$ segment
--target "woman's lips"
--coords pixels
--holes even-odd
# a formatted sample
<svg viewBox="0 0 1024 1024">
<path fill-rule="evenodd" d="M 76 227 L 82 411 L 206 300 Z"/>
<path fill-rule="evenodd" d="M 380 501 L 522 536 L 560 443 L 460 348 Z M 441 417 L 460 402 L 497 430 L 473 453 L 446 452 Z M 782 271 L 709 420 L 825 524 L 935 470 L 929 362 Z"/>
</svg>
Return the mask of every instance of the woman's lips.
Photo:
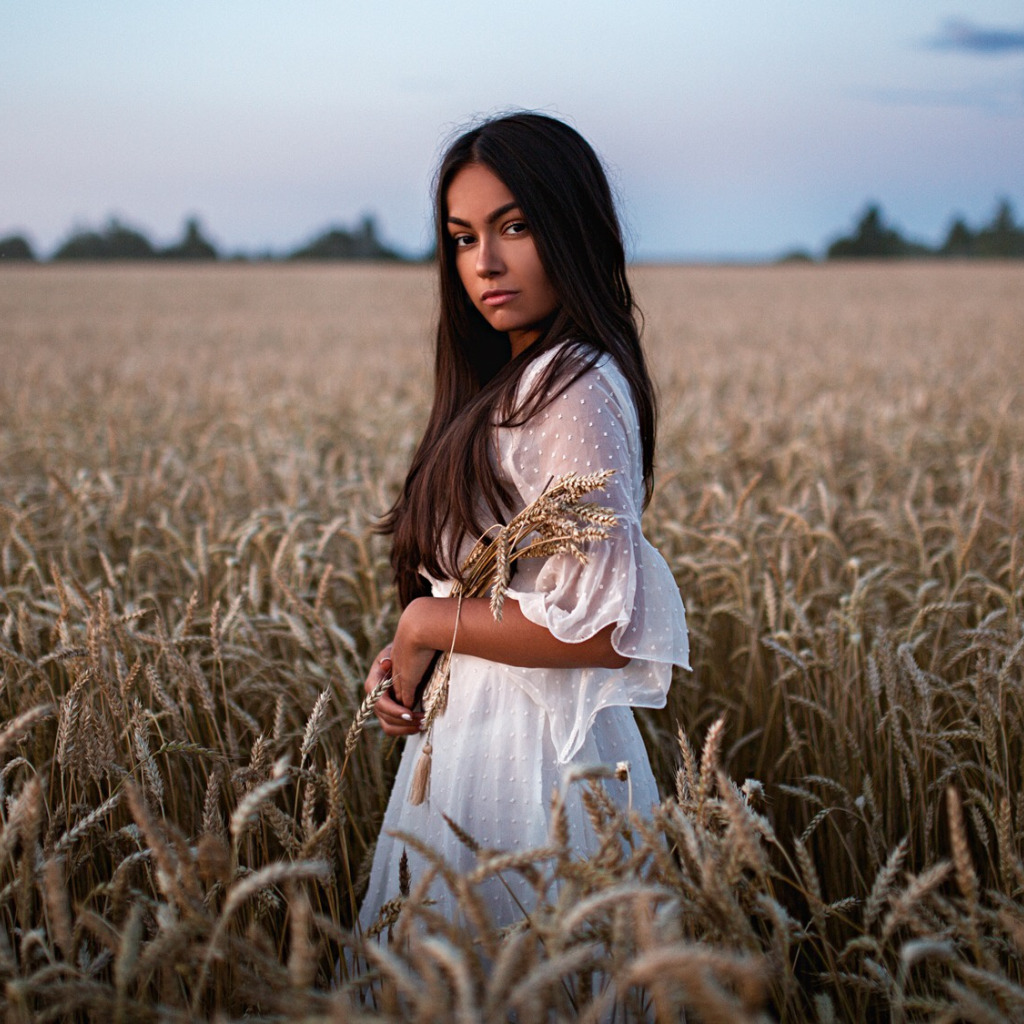
<svg viewBox="0 0 1024 1024">
<path fill-rule="evenodd" d="M 499 306 L 504 304 L 514 298 L 518 293 L 513 290 L 490 290 L 484 292 L 481 296 L 481 301 L 488 306 Z"/>
</svg>

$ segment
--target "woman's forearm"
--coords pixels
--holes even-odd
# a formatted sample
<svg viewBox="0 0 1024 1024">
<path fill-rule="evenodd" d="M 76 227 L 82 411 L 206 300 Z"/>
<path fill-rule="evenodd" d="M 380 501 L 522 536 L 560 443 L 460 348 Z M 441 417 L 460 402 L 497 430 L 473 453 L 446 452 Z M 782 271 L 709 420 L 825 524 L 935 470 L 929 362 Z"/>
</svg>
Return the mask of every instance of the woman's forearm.
<svg viewBox="0 0 1024 1024">
<path fill-rule="evenodd" d="M 457 598 L 418 598 L 408 606 L 402 617 L 411 616 L 411 635 L 420 645 L 435 650 L 449 650 L 454 636 L 454 652 L 523 667 L 600 667 L 621 668 L 629 661 L 614 650 L 611 641 L 612 625 L 606 627 L 589 639 L 575 643 L 561 641 L 547 629 L 529 620 L 514 600 L 505 601 L 501 622 L 493 618 L 487 598 L 464 598 L 460 611 Z"/>
<path fill-rule="evenodd" d="M 622 668 L 629 661 L 614 650 L 611 641 L 613 626 L 609 625 L 587 640 L 575 644 L 561 641 L 545 628 L 527 619 L 515 601 L 505 601 L 501 622 L 493 619 L 487 598 L 467 598 L 462 601 L 461 611 L 457 599 L 424 597 L 413 600 L 402 613 L 393 646 L 393 674 L 395 691 L 403 705 L 411 706 L 416 686 L 422 678 L 435 652 L 452 649 L 456 652 L 516 666 L 566 668 L 591 667 Z"/>
</svg>

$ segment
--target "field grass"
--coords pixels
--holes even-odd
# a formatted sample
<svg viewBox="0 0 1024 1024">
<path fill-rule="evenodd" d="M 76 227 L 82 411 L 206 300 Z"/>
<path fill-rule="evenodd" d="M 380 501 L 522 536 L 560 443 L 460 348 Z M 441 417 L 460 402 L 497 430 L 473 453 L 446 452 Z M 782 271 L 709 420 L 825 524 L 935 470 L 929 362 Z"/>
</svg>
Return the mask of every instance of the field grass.
<svg viewBox="0 0 1024 1024">
<path fill-rule="evenodd" d="M 397 754 L 373 725 L 354 733 L 366 660 L 389 638 L 396 615 L 384 543 L 370 531 L 400 481 L 426 412 L 433 294 L 426 267 L 3 267 L 0 276 L 0 1005 L 9 1020 L 534 1020 L 640 1018 L 717 1021 L 999 1021 L 1024 1018 L 1024 273 L 1011 264 L 638 268 L 634 273 L 662 407 L 657 486 L 646 531 L 669 560 L 689 609 L 695 671 L 676 680 L 668 706 L 640 722 L 666 799 L 651 819 L 622 820 L 603 802 L 599 777 L 578 779 L 606 846 L 591 862 L 575 861 L 556 829 L 544 851 L 481 851 L 474 877 L 443 876 L 458 892 L 471 928 L 436 919 L 411 889 L 386 951 L 355 960 L 349 932 Z M 537 911 L 513 935 L 494 935 L 473 895 L 473 878 L 520 870 L 537 886 Z"/>
</svg>

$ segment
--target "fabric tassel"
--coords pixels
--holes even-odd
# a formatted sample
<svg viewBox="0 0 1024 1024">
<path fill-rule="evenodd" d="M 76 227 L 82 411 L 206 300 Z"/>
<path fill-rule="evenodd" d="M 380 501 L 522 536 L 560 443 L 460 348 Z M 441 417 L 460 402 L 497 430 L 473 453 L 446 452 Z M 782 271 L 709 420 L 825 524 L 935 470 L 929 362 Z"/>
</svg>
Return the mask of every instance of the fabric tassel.
<svg viewBox="0 0 1024 1024">
<path fill-rule="evenodd" d="M 428 795 L 432 758 L 432 746 L 429 737 L 425 741 L 414 771 L 408 798 L 408 802 L 413 805 L 419 805 L 423 803 Z"/>
</svg>

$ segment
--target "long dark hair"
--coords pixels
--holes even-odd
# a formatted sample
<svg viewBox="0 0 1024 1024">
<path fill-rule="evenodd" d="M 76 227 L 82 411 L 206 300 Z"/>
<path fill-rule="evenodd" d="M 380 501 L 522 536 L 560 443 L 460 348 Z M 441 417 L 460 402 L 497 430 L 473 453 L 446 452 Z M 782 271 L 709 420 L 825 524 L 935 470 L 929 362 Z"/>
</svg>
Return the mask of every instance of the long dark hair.
<svg viewBox="0 0 1024 1024">
<path fill-rule="evenodd" d="M 435 218 L 440 307 L 436 338 L 434 398 L 431 413 L 399 498 L 380 524 L 381 532 L 393 534 L 392 567 L 402 606 L 428 591 L 419 569 L 437 578 L 458 578 L 457 552 L 464 537 L 477 538 L 492 522 L 504 520 L 512 497 L 495 464 L 494 427 L 521 425 L 608 352 L 615 360 L 631 387 L 641 430 L 646 498 L 652 490 L 656 404 L 639 339 L 637 313 L 626 273 L 623 240 L 609 184 L 598 157 L 579 133 L 559 120 L 529 111 L 492 118 L 456 138 L 443 157 L 435 183 Z M 537 340 L 512 360 L 507 335 L 492 329 L 474 307 L 458 276 L 453 241 L 447 229 L 447 191 L 456 173 L 469 164 L 480 164 L 491 170 L 513 194 L 529 227 L 542 265 L 561 303 Z M 526 395 L 516 398 L 522 375 L 533 360 L 564 342 Z M 491 518 L 481 523 L 484 509 Z"/>
</svg>

